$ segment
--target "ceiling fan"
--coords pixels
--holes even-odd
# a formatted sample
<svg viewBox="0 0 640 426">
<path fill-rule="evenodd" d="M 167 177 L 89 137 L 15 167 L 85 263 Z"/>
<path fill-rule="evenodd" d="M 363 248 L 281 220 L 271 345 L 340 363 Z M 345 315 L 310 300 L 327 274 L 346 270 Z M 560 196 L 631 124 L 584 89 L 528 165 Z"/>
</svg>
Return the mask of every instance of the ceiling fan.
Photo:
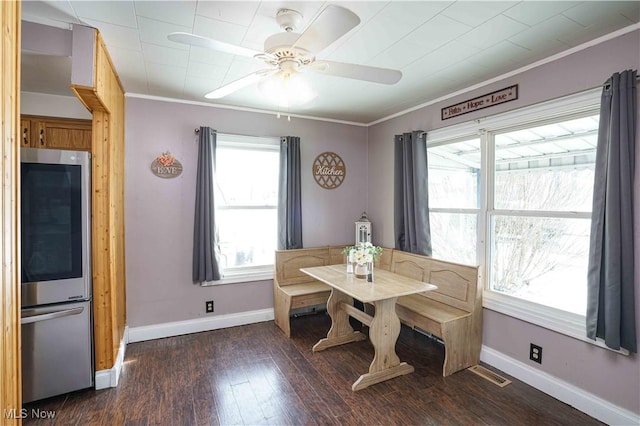
<svg viewBox="0 0 640 426">
<path fill-rule="evenodd" d="M 206 48 L 237 55 L 263 60 L 269 66 L 221 86 L 204 96 L 209 99 L 219 99 L 254 83 L 260 82 L 274 76 L 279 84 L 275 91 L 289 90 L 299 97 L 303 91 L 300 81 L 300 71 L 309 70 L 323 74 L 385 84 L 395 84 L 401 79 L 402 73 L 398 70 L 348 63 L 317 59 L 316 55 L 359 24 L 360 20 L 356 14 L 345 8 L 335 5 L 330 5 L 323 9 L 302 33 L 294 32 L 302 19 L 302 15 L 297 11 L 290 9 L 281 9 L 277 12 L 276 21 L 285 32 L 273 34 L 267 38 L 264 44 L 264 51 L 259 51 L 197 35 L 183 32 L 175 32 L 168 35 L 168 39 L 175 42 Z"/>
</svg>

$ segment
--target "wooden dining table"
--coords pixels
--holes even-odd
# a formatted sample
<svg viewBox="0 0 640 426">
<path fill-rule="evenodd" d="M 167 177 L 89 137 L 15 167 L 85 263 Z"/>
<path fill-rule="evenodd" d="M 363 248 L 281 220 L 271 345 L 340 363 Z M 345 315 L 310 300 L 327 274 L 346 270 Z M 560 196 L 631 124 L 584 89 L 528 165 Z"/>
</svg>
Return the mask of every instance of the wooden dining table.
<svg viewBox="0 0 640 426">
<path fill-rule="evenodd" d="M 327 310 L 332 320 L 332 324 L 327 336 L 313 346 L 313 352 L 352 342 L 365 340 L 367 336 L 362 332 L 354 330 L 349 321 L 350 316 L 369 326 L 369 338 L 375 350 L 374 358 L 369 368 L 369 372 L 361 375 L 352 386 L 353 392 L 377 383 L 413 372 L 415 368 L 405 362 L 401 362 L 395 350 L 395 345 L 401 329 L 400 321 L 394 308 L 398 297 L 437 289 L 435 285 L 423 282 L 384 270 L 376 270 L 373 282 L 358 278 L 353 274 L 347 274 L 346 266 L 342 264 L 316 267 L 301 268 L 300 271 L 330 286 L 332 290 L 327 303 Z M 356 308 L 353 304 L 354 299 L 373 305 L 376 309 L 373 316 Z"/>
</svg>

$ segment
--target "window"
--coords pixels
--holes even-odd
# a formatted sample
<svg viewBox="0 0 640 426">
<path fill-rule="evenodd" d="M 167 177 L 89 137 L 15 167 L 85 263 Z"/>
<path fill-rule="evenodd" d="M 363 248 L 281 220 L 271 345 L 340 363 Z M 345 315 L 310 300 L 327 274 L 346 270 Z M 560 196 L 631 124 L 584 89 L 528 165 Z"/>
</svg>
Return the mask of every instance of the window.
<svg viewBox="0 0 640 426">
<path fill-rule="evenodd" d="M 489 289 L 533 302 L 581 315 L 586 315 L 586 285 L 591 209 L 598 124 L 598 114 L 518 130 L 491 134 L 489 144 L 493 149 L 493 192 L 493 209 L 489 210 L 488 236 L 491 243 L 490 258 Z"/>
<path fill-rule="evenodd" d="M 481 170 L 480 139 L 476 137 L 456 142 L 449 142 L 435 145 L 428 150 L 430 223 L 432 238 L 432 255 L 437 258 L 468 264 L 475 264 L 477 256 L 476 249 L 476 243 L 478 216 L 480 205 L 480 188 Z"/>
<path fill-rule="evenodd" d="M 255 279 L 255 274 L 266 274 L 269 278 L 273 268 L 274 252 L 276 248 L 279 157 L 279 138 L 261 138 L 219 134 L 216 153 L 216 217 L 221 255 L 221 268 L 225 282 L 240 276 L 251 276 Z"/>
<path fill-rule="evenodd" d="M 481 265 L 485 286 L 483 303 L 486 307 L 584 340 L 584 317 L 586 313 L 587 270 L 592 197 L 598 126 L 598 94 L 596 90 L 493 117 L 428 133 L 429 195 L 433 256 L 451 261 Z"/>
</svg>

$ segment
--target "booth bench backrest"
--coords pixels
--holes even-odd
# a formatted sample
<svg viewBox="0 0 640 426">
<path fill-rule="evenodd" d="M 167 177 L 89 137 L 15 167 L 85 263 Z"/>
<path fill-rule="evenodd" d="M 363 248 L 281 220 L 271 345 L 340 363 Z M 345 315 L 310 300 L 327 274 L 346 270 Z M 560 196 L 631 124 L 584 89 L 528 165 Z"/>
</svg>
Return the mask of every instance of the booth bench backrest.
<svg viewBox="0 0 640 426">
<path fill-rule="evenodd" d="M 387 249 L 384 251 L 392 251 L 390 271 L 405 276 L 436 285 L 438 289 L 420 294 L 425 297 L 468 312 L 473 312 L 477 307 L 477 303 L 480 298 L 478 287 L 478 268 L 474 266 L 464 265 L 439 260 L 424 256 L 396 250 Z"/>
<path fill-rule="evenodd" d="M 276 267 L 275 274 L 279 286 L 284 286 L 309 282 L 315 282 L 317 280 L 301 272 L 300 268 L 330 265 L 344 263 L 344 257 L 342 254 L 343 246 L 324 246 L 326 247 L 288 250 L 276 250 L 275 255 L 276 256 L 275 263 Z"/>
</svg>

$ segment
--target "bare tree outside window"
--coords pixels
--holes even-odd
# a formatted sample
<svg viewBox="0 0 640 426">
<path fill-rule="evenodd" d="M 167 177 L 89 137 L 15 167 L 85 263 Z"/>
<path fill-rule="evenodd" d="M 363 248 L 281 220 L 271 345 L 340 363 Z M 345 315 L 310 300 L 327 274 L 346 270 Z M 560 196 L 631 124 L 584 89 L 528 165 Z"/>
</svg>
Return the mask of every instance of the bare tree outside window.
<svg viewBox="0 0 640 426">
<path fill-rule="evenodd" d="M 549 273 L 577 263 L 586 258 L 588 251 L 588 228 L 585 236 L 585 220 L 574 223 L 575 219 L 546 217 L 506 216 L 496 216 L 493 222 L 494 248 L 492 284 L 494 290 L 510 293 L 516 293 L 523 287 L 528 286 L 535 280 Z M 497 174 L 495 188 L 496 205 L 515 206 L 517 210 L 572 211 L 574 207 L 585 206 L 588 202 L 591 195 L 591 187 L 584 182 L 593 182 L 593 169 L 555 171 L 551 169 L 542 172 L 530 171 Z M 508 203 L 503 200 L 514 200 Z"/>
<path fill-rule="evenodd" d="M 464 264 L 473 265 L 477 264 L 477 214 L 446 213 L 440 212 L 432 212 L 430 215 L 430 223 L 432 238 L 432 257 L 439 259 L 443 259 Z"/>
<path fill-rule="evenodd" d="M 582 315 L 586 308 L 586 276 L 598 116 L 590 115 L 553 123 L 494 133 L 487 131 L 483 136 L 486 140 L 485 148 L 481 148 L 481 137 L 434 144 L 429 148 L 429 189 L 433 257 L 469 264 L 478 263 L 478 246 L 485 245 L 488 285 L 490 290 Z M 482 155 L 493 159 L 490 172 L 482 168 Z M 481 210 L 482 199 L 488 199 L 487 210 Z M 486 226 L 478 221 L 485 216 L 487 220 Z"/>
<path fill-rule="evenodd" d="M 496 291 L 583 315 L 586 307 L 586 281 L 590 215 L 593 187 L 597 117 L 584 118 L 496 135 L 493 196 L 495 209 L 491 214 L 491 259 L 490 288 Z"/>
</svg>

